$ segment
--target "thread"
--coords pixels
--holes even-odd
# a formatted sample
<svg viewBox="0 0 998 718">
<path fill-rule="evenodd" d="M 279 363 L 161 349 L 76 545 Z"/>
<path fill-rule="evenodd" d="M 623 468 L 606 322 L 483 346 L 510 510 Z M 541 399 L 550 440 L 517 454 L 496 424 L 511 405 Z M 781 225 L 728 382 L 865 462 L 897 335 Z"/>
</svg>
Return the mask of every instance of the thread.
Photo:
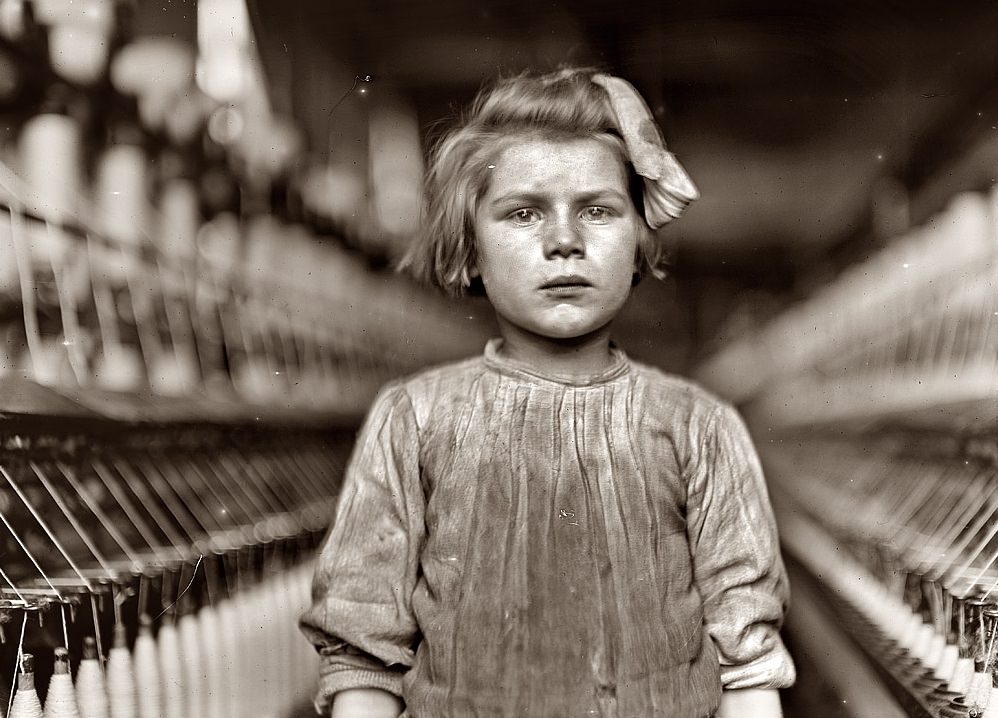
<svg viewBox="0 0 998 718">
<path fill-rule="evenodd" d="M 151 619 L 146 615 L 142 615 L 133 651 L 138 718 L 162 718 L 162 699 L 161 682 L 156 643 L 151 631 Z"/>
<path fill-rule="evenodd" d="M 21 658 L 21 671 L 18 676 L 17 687 L 7 718 L 42 718 L 43 714 L 42 707 L 36 691 L 34 679 L 34 658 L 32 654 L 23 654 Z"/>
<path fill-rule="evenodd" d="M 80 718 L 109 718 L 109 703 L 102 663 L 98 655 L 98 642 L 92 637 L 88 636 L 84 638 L 82 659 L 78 668 L 76 680 L 76 691 Z"/>
<path fill-rule="evenodd" d="M 165 718 L 186 718 L 186 698 L 183 663 L 186 658 L 181 656 L 178 633 L 176 628 L 170 621 L 161 625 L 156 638 L 161 682 L 161 692 L 162 714 Z"/>
<path fill-rule="evenodd" d="M 134 669 L 132 656 L 127 647 L 124 623 L 118 623 L 114 626 L 113 645 L 108 655 L 107 672 L 106 676 L 109 707 L 111 718 L 137 718 L 137 704 Z"/>
<path fill-rule="evenodd" d="M 71 676 L 69 652 L 63 647 L 59 647 L 54 650 L 55 658 L 54 671 L 49 683 L 44 710 L 44 718 L 80 718 L 76 695 Z"/>
</svg>

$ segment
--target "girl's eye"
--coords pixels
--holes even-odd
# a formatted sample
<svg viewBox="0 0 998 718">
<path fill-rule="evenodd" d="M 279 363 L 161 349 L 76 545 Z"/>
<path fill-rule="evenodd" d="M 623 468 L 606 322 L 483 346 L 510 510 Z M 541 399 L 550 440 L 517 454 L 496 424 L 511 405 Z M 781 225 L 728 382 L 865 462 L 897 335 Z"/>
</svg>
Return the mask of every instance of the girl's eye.
<svg viewBox="0 0 998 718">
<path fill-rule="evenodd" d="M 598 223 L 606 221 L 610 215 L 610 211 L 608 208 L 600 206 L 593 206 L 585 208 L 583 212 L 583 218 L 588 221 Z"/>
<path fill-rule="evenodd" d="M 536 222 L 539 218 L 539 213 L 535 210 L 531 208 L 523 208 L 516 210 L 510 214 L 510 218 L 515 224 L 522 225 L 528 225 Z"/>
</svg>

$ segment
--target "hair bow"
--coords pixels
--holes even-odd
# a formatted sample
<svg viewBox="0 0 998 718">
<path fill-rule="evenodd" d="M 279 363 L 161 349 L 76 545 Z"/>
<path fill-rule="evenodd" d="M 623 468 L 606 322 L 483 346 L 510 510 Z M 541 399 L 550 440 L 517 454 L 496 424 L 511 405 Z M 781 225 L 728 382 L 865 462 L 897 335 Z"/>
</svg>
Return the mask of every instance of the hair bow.
<svg viewBox="0 0 998 718">
<path fill-rule="evenodd" d="M 672 153 L 667 151 L 664 138 L 647 105 L 636 89 L 627 80 L 604 74 L 594 74 L 591 79 L 607 91 L 612 109 L 632 164 L 638 174 L 644 178 L 645 220 L 652 229 L 658 229 L 679 216 L 690 203 L 699 198 L 699 193 L 688 174 Z"/>
</svg>

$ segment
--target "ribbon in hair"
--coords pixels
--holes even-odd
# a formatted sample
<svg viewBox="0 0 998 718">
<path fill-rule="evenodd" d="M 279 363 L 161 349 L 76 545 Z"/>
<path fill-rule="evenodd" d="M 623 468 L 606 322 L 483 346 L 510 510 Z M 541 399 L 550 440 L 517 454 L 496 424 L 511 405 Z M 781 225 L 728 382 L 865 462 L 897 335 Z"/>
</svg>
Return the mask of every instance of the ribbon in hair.
<svg viewBox="0 0 998 718">
<path fill-rule="evenodd" d="M 592 75 L 592 81 L 605 89 L 631 162 L 637 172 L 644 180 L 645 219 L 652 229 L 658 229 L 679 216 L 691 202 L 699 198 L 699 193 L 688 174 L 672 153 L 668 152 L 661 132 L 643 98 L 631 84 L 620 78 L 604 74 Z"/>
</svg>

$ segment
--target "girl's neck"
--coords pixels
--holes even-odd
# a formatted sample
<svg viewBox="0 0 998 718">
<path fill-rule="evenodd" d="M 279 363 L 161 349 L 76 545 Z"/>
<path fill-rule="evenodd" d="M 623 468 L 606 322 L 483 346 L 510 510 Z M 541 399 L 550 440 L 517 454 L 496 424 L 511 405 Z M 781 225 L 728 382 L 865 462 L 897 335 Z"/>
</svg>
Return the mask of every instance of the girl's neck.
<svg viewBox="0 0 998 718">
<path fill-rule="evenodd" d="M 569 377 L 580 378 L 596 375 L 609 368 L 614 360 L 610 347 L 610 329 L 608 325 L 590 334 L 570 339 L 553 339 L 528 332 L 499 318 L 500 334 L 503 340 L 498 354 L 536 368 L 539 372 Z"/>
</svg>

